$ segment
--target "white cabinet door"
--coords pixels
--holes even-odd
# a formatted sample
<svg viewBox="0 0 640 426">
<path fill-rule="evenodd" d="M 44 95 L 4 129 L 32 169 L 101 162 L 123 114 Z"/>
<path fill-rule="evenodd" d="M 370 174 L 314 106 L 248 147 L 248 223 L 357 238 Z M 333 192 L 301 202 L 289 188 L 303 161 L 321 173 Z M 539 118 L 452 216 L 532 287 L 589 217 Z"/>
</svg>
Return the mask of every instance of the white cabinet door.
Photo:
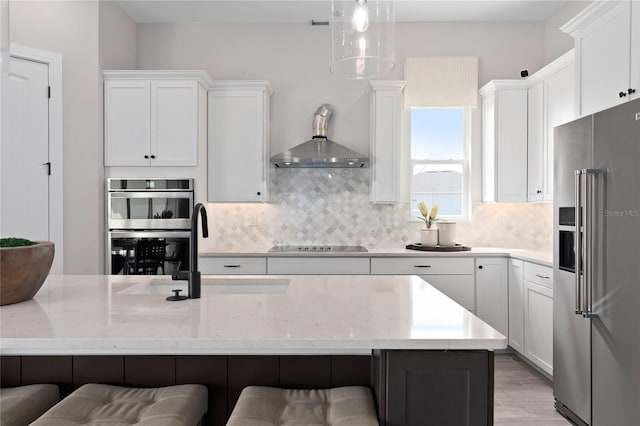
<svg viewBox="0 0 640 426">
<path fill-rule="evenodd" d="M 525 340 L 524 344 L 525 352 L 525 356 L 544 371 L 551 375 L 553 375 L 553 290 L 525 280 L 524 285 L 524 322 L 525 328 L 524 332 Z"/>
<path fill-rule="evenodd" d="M 151 115 L 150 90 L 151 85 L 149 80 L 106 80 L 104 84 L 104 108 L 105 166 L 145 166 L 150 164 L 150 119 Z"/>
<path fill-rule="evenodd" d="M 509 331 L 508 312 L 508 271 L 506 258 L 476 258 L 476 315 L 504 335 L 508 336 Z"/>
<path fill-rule="evenodd" d="M 632 37 L 638 37 L 631 30 L 632 21 L 631 8 L 640 7 L 629 0 L 617 2 L 594 2 L 561 29 L 575 37 L 577 74 L 580 104 L 580 115 L 591 114 L 616 105 L 630 99 L 629 89 L 638 91 L 639 87 L 630 85 L 639 71 L 631 69 L 632 62 L 637 67 L 640 46 L 632 44 Z"/>
<path fill-rule="evenodd" d="M 522 260 L 513 259 L 509 259 L 508 294 L 509 339 L 509 345 L 515 350 L 524 355 L 524 265 Z"/>
<path fill-rule="evenodd" d="M 203 102 L 202 87 L 206 90 L 211 80 L 205 72 L 195 70 L 189 71 L 125 70 L 123 71 L 103 71 L 104 81 L 104 124 L 105 166 L 198 166 L 198 145 L 204 146 L 205 122 L 202 116 L 206 107 Z"/>
<path fill-rule="evenodd" d="M 369 89 L 370 103 L 370 180 L 370 202 L 375 203 L 400 203 L 401 161 L 401 137 L 402 91 L 406 82 L 400 81 L 371 81 Z"/>
<path fill-rule="evenodd" d="M 552 75 L 545 79 L 544 86 L 545 91 L 544 96 L 545 103 L 544 107 L 545 115 L 545 131 L 543 157 L 543 199 L 546 201 L 553 201 L 553 163 L 554 131 L 555 127 L 566 123 L 576 118 L 575 107 L 575 68 L 573 62 Z"/>
<path fill-rule="evenodd" d="M 530 77 L 534 83 L 528 90 L 528 201 L 551 201 L 553 197 L 553 148 L 554 128 L 575 118 L 575 99 L 574 54 L 573 50 L 563 55 Z"/>
<path fill-rule="evenodd" d="M 270 275 L 341 275 L 370 275 L 370 259 L 367 257 L 328 257 L 269 257 L 267 260 L 267 270 Z"/>
<path fill-rule="evenodd" d="M 527 201 L 542 201 L 544 184 L 543 165 L 545 137 L 544 85 L 544 81 L 541 81 L 528 89 L 528 168 Z"/>
<path fill-rule="evenodd" d="M 527 200 L 527 86 L 521 81 L 494 80 L 483 87 L 480 92 L 483 98 L 483 138 L 482 142 L 483 150 L 483 201 L 514 202 L 522 202 Z"/>
<path fill-rule="evenodd" d="M 151 82 L 151 142 L 150 149 L 151 165 L 158 166 L 196 166 L 198 161 L 197 156 L 198 126 L 198 83 L 194 81 L 159 80 Z"/>
<path fill-rule="evenodd" d="M 209 92 L 208 109 L 208 157 L 208 198 L 210 202 L 263 202 L 268 201 L 267 187 L 269 118 L 269 97 L 271 90 L 267 82 L 230 82 L 217 82 Z"/>
</svg>

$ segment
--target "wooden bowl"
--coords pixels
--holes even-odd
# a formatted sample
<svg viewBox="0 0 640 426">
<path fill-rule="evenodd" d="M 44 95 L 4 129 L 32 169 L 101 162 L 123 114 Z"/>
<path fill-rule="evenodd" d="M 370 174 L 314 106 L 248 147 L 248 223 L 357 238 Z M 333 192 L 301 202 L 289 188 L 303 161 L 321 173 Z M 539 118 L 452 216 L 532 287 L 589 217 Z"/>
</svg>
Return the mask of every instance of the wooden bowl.
<svg viewBox="0 0 640 426">
<path fill-rule="evenodd" d="M 10 247 L 0 248 L 0 305 L 5 305 L 17 303 L 33 298 L 44 282 L 49 273 L 54 257 L 54 242 L 38 242 L 34 245 L 19 247 Z"/>
</svg>

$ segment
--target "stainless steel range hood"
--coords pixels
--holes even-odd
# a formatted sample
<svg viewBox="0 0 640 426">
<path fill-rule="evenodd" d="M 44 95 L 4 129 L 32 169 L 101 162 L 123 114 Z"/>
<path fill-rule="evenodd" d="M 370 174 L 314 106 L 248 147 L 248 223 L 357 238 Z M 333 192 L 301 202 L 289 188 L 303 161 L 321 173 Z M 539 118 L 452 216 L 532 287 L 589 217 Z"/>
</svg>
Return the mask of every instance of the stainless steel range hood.
<svg viewBox="0 0 640 426">
<path fill-rule="evenodd" d="M 328 139 L 326 135 L 327 125 L 329 120 L 333 114 L 333 108 L 327 104 L 323 104 L 316 110 L 313 120 L 313 128 L 312 139 L 272 157 L 271 161 L 276 167 L 283 168 L 357 168 L 368 167 L 369 159 L 365 156 Z"/>
</svg>

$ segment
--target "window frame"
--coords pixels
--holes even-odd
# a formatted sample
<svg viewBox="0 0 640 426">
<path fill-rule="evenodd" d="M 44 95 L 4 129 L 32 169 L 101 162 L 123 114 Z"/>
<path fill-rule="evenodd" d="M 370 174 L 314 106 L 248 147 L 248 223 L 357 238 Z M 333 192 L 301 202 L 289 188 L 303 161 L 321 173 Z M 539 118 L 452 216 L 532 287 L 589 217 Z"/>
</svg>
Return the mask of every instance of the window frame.
<svg viewBox="0 0 640 426">
<path fill-rule="evenodd" d="M 409 122 L 407 127 L 409 136 L 409 170 L 408 174 L 409 178 L 409 207 L 410 221 L 415 222 L 420 222 L 420 218 L 415 216 L 420 213 L 413 209 L 414 194 L 418 194 L 414 190 L 413 186 L 414 166 L 419 165 L 444 165 L 453 164 L 462 166 L 462 215 L 438 215 L 439 219 L 460 222 L 464 222 L 471 221 L 471 164 L 472 128 L 474 107 L 435 107 L 409 107 L 407 116 Z M 417 160 L 413 158 L 412 153 L 413 150 L 411 129 L 412 109 L 458 109 L 463 111 L 463 154 L 464 158 L 459 160 Z"/>
</svg>

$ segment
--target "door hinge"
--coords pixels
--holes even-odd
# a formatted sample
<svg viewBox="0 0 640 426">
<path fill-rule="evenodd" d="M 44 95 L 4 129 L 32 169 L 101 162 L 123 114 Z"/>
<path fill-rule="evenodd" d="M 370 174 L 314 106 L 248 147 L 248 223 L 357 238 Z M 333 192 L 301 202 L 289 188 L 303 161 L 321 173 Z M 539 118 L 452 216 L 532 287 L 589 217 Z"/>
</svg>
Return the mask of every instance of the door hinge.
<svg viewBox="0 0 640 426">
<path fill-rule="evenodd" d="M 48 97 L 50 100 L 51 96 L 51 86 L 48 86 Z"/>
</svg>

